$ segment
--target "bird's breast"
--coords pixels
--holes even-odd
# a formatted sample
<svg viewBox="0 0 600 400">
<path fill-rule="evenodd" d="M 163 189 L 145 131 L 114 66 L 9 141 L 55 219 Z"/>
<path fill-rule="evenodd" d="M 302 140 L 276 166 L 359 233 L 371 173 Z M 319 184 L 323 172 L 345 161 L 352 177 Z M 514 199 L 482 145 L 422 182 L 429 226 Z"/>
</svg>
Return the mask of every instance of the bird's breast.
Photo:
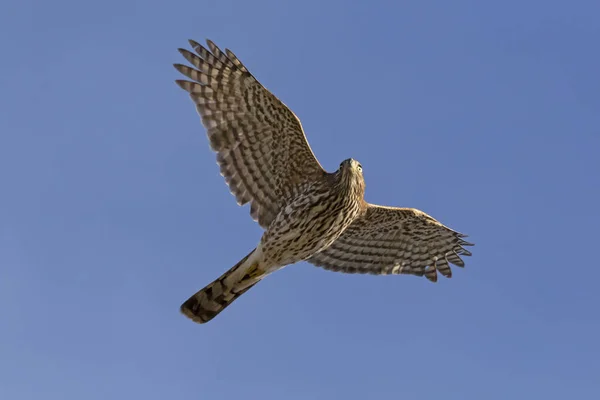
<svg viewBox="0 0 600 400">
<path fill-rule="evenodd" d="M 357 216 L 357 207 L 346 199 L 341 199 L 334 196 L 305 196 L 295 200 L 283 208 L 271 225 L 264 234 L 261 243 L 265 257 L 269 258 L 271 262 L 281 266 L 308 259 L 315 254 L 331 245 L 342 233 Z"/>
</svg>

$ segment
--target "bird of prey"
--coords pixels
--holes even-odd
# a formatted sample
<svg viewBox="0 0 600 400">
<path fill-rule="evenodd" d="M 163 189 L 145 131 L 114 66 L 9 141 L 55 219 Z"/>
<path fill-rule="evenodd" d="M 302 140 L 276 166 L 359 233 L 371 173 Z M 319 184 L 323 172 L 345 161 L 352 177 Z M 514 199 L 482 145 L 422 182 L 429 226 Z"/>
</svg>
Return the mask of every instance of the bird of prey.
<svg viewBox="0 0 600 400">
<path fill-rule="evenodd" d="M 388 207 L 370 204 L 364 200 L 365 184 L 361 164 L 353 159 L 344 160 L 337 171 L 330 173 L 323 169 L 310 148 L 299 120 L 291 110 L 261 84 L 229 49 L 222 50 L 208 39 L 207 48 L 190 39 L 194 53 L 184 49 L 178 49 L 192 67 L 176 63 L 174 68 L 191 80 L 176 80 L 177 84 L 190 95 L 205 127 L 211 148 L 215 152 L 220 171 L 239 205 L 250 203 L 250 215 L 265 231 L 256 248 L 220 277 L 192 296 L 181 305 L 181 313 L 198 323 L 207 323 L 240 296 L 267 276 L 287 265 L 305 261 L 331 271 L 366 274 L 408 274 L 425 277 L 432 282 L 437 281 L 438 273 L 451 278 L 450 263 L 461 267 L 465 266 L 460 256 L 472 255 L 463 247 L 472 245 L 463 239 L 467 236 L 448 228 L 427 214 L 416 209 Z"/>
</svg>

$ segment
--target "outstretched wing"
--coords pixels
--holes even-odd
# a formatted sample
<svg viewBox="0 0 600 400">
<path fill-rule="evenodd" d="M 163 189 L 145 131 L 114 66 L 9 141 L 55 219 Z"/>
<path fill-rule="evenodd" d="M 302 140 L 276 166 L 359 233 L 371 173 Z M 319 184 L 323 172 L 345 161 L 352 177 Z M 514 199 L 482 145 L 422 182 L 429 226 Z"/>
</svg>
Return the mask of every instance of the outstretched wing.
<svg viewBox="0 0 600 400">
<path fill-rule="evenodd" d="M 189 92 L 207 132 L 211 147 L 216 153 L 221 172 L 240 206 L 250 202 L 250 214 L 265 229 L 296 191 L 305 184 L 319 178 L 325 173 L 309 146 L 298 118 L 278 99 L 258 82 L 234 54 L 227 48 L 224 53 L 211 41 L 207 39 L 208 50 L 200 44 L 189 40 L 197 55 L 182 48 L 178 50 L 195 68 L 175 63 L 175 68 L 193 81 L 176 80 L 180 87 Z"/>
<path fill-rule="evenodd" d="M 449 229 L 428 215 L 416 209 L 386 207 L 369 204 L 363 216 L 353 222 L 331 246 L 306 261 L 329 270 L 348 273 L 391 274 L 410 274 L 420 276 L 424 275 L 431 281 L 437 281 L 437 271 L 448 278 L 452 275 L 449 263 L 462 267 L 465 265 L 459 255 L 468 256 L 472 254 L 462 247 L 474 245 L 463 240 L 467 236 Z"/>
</svg>

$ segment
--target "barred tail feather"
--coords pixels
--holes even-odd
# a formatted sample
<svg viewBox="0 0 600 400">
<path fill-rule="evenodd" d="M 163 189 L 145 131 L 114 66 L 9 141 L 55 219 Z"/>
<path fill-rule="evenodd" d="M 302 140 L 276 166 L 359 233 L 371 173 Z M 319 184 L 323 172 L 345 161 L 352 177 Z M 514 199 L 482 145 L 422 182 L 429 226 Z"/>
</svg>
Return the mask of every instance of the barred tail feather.
<svg viewBox="0 0 600 400">
<path fill-rule="evenodd" d="M 220 277 L 199 291 L 182 304 L 180 309 L 183 314 L 197 323 L 206 323 L 212 319 L 227 307 L 234 301 L 261 280 L 264 276 L 257 276 L 252 273 L 256 271 L 257 264 L 250 259 L 254 250 L 245 257 L 229 270 Z"/>
</svg>

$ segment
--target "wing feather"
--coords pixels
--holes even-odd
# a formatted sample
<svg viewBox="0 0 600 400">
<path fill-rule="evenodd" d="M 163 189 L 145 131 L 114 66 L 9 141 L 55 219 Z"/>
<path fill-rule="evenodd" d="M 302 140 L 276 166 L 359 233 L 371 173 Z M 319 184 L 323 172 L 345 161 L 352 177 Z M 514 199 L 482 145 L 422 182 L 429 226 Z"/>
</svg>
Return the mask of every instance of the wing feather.
<svg viewBox="0 0 600 400">
<path fill-rule="evenodd" d="M 212 41 L 207 40 L 208 49 L 191 39 L 190 43 L 196 54 L 184 49 L 178 50 L 193 67 L 181 64 L 174 65 L 179 72 L 191 80 L 176 80 L 177 84 L 189 93 L 206 129 L 211 148 L 217 153 L 217 164 L 239 205 L 250 203 L 250 214 L 263 228 L 267 227 L 279 212 L 304 184 L 321 177 L 326 173 L 315 157 L 307 141 L 299 120 L 291 110 L 258 82 L 232 51 L 226 49 L 224 53 Z"/>
<path fill-rule="evenodd" d="M 437 281 L 437 271 L 449 278 L 453 275 L 449 263 L 464 268 L 464 263 L 459 255 L 468 256 L 472 254 L 462 247 L 474 245 L 462 239 L 466 236 L 445 226 L 430 216 L 417 209 L 386 207 L 369 204 L 365 213 L 348 227 L 346 231 L 329 247 L 307 260 L 314 265 L 333 271 L 348 273 L 391 274 L 407 274 L 424 276 L 431 281 Z"/>
</svg>

